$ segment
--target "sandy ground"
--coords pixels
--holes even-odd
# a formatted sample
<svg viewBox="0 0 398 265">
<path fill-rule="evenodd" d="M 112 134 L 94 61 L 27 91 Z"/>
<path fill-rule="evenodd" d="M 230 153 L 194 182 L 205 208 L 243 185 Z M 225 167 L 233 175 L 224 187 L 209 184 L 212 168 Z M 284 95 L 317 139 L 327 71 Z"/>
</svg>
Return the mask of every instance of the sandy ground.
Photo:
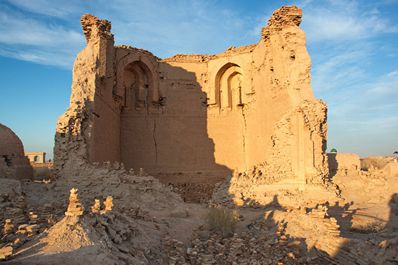
<svg viewBox="0 0 398 265">
<path fill-rule="evenodd" d="M 398 261 L 397 250 L 398 232 L 398 175 L 392 175 L 384 167 L 364 171 L 342 171 L 335 174 L 328 185 L 271 184 L 252 185 L 250 189 L 241 179 L 238 186 L 230 179 L 220 183 L 221 178 L 197 178 L 180 175 L 158 176 L 161 181 L 149 176 L 133 176 L 121 169 L 87 166 L 74 176 L 48 181 L 22 182 L 11 180 L 2 180 L 1 194 L 2 222 L 7 218 L 14 218 L 14 227 L 9 231 L 2 231 L 0 258 L 4 254 L 4 264 L 228 264 L 393 264 Z M 210 212 L 209 207 L 215 207 L 231 214 L 234 221 L 230 228 L 228 223 L 221 224 L 230 230 L 229 234 L 223 234 L 209 225 Z M 69 190 L 73 187 L 78 188 L 79 198 L 85 209 L 85 214 L 75 220 L 64 216 L 68 202 Z M 113 197 L 114 207 L 108 214 L 95 214 L 90 212 L 90 207 L 96 198 L 102 201 L 109 195 Z M 12 246 L 11 255 L 6 253 Z"/>
</svg>

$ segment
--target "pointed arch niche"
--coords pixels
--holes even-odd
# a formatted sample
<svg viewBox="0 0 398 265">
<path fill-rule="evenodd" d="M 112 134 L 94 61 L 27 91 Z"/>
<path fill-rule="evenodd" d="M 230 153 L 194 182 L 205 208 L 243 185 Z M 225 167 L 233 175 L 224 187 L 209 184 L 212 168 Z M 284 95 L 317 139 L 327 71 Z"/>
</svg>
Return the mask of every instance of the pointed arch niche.
<svg viewBox="0 0 398 265">
<path fill-rule="evenodd" d="M 154 91 L 153 90 L 154 85 L 152 76 L 151 72 L 147 66 L 143 62 L 139 61 L 135 61 L 125 66 L 123 73 L 123 84 L 125 91 L 124 103 L 124 107 L 131 108 L 137 110 L 146 110 L 152 101 Z"/>
<path fill-rule="evenodd" d="M 243 106 L 243 72 L 240 66 L 236 64 L 232 63 L 227 63 L 219 70 L 216 76 L 215 85 L 215 101 L 217 106 L 221 109 L 226 110 L 230 110 L 238 107 Z"/>
</svg>

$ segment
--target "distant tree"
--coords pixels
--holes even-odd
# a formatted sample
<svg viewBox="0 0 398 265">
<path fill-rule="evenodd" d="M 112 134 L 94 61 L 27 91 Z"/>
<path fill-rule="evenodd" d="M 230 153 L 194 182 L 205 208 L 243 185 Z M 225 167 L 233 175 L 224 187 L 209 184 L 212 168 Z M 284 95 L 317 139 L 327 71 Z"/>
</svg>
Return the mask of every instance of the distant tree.
<svg viewBox="0 0 398 265">
<path fill-rule="evenodd" d="M 394 151 L 394 153 L 393 154 L 398 156 L 398 151 Z"/>
<path fill-rule="evenodd" d="M 332 148 L 330 152 L 333 153 L 337 153 L 337 150 L 334 148 Z"/>
</svg>

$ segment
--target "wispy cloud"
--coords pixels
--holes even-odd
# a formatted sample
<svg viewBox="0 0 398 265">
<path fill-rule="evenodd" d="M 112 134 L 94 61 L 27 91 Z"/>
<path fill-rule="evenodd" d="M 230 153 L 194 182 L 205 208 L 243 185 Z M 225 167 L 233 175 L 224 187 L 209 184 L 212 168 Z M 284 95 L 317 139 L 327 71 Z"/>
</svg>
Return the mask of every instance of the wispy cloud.
<svg viewBox="0 0 398 265">
<path fill-rule="evenodd" d="M 371 82 L 367 83 L 359 83 L 358 86 L 348 90 L 344 93 L 346 98 L 339 100 L 334 100 L 332 104 L 329 104 L 329 112 L 330 146 L 334 146 L 343 147 L 345 152 L 357 152 L 362 155 L 379 154 L 391 154 L 391 150 L 397 147 L 398 143 L 398 111 L 398 69 L 391 72 L 381 75 Z"/>
<path fill-rule="evenodd" d="M 369 45 L 363 43 L 359 43 L 343 49 L 340 46 L 326 45 L 312 49 L 319 54 L 314 60 L 314 65 L 312 73 L 313 75 L 313 85 L 317 93 L 327 93 L 332 90 L 337 91 L 335 90 L 348 89 L 360 80 L 366 78 L 366 75 L 364 67 L 368 62 L 368 56 L 373 52 Z"/>
<path fill-rule="evenodd" d="M 99 17 L 112 21 L 112 30 L 117 44 L 127 44 L 142 48 L 148 49 L 160 57 L 168 57 L 178 53 L 217 53 L 233 45 L 241 45 L 248 44 L 257 40 L 249 31 L 252 25 L 250 19 L 230 9 L 218 7 L 216 2 L 192 0 L 188 1 L 177 1 L 171 5 L 159 0 L 141 1 L 116 0 L 110 5 L 107 1 L 87 2 L 74 0 L 70 1 L 60 1 L 40 0 L 36 1 L 20 0 L 13 0 L 7 4 L 0 4 L 0 55 L 46 64 L 56 65 L 67 68 L 71 68 L 72 62 L 78 51 L 85 46 L 79 23 L 79 17 L 86 12 L 90 12 Z M 75 21 L 71 23 L 71 16 Z M 107 8 L 98 8 L 100 5 Z"/>
<path fill-rule="evenodd" d="M 328 104 L 329 112 L 328 118 L 329 136 L 329 147 L 336 147 L 347 152 L 357 152 L 362 155 L 377 154 L 389 154 L 389 144 L 398 144 L 398 111 L 398 85 L 397 70 L 387 66 L 393 59 L 392 55 L 396 53 L 396 48 L 394 44 L 386 41 L 385 36 L 398 36 L 398 26 L 397 21 L 393 20 L 380 11 L 384 4 L 392 4 L 380 2 L 360 2 L 353 0 L 345 0 L 311 1 L 299 1 L 305 5 L 302 28 L 306 31 L 308 47 L 313 59 L 312 82 L 315 93 L 318 97 L 325 99 Z M 369 140 L 381 137 L 383 141 Z"/>
<path fill-rule="evenodd" d="M 307 4 L 307 7 L 304 11 L 303 28 L 307 31 L 307 36 L 310 42 L 330 41 L 337 42 L 348 41 L 371 38 L 378 34 L 385 33 L 398 32 L 398 26 L 382 16 L 377 8 L 366 9 L 361 7 L 356 1 L 347 0 L 347 1 L 336 0 L 332 1 L 327 1 L 320 4 L 320 2 L 312 2 L 313 5 Z"/>
<path fill-rule="evenodd" d="M 106 11 L 99 11 L 97 15 L 103 17 L 109 18 L 112 22 L 113 27 L 117 43 L 130 43 L 136 46 L 145 48 L 150 50 L 160 57 L 166 57 L 171 56 L 177 53 L 213 53 L 222 51 L 232 45 L 241 45 L 250 43 L 253 38 L 247 33 L 251 26 L 243 15 L 229 9 L 217 7 L 215 1 L 178 1 L 173 3 L 173 5 L 167 5 L 162 1 L 141 1 L 135 2 L 124 0 L 117 0 L 115 5 Z"/>
<path fill-rule="evenodd" d="M 58 0 L 33 0 L 35 1 L 29 0 L 5 0 L 10 4 L 21 9 L 22 10 L 34 13 L 53 17 L 57 17 L 64 18 L 68 16 L 77 12 L 81 11 L 82 7 L 87 6 L 86 2 L 79 0 L 70 0 L 66 1 Z"/>
<path fill-rule="evenodd" d="M 24 13 L 0 4 L 0 55 L 43 64 L 53 65 L 70 68 L 72 64 L 74 56 L 84 46 L 84 39 L 82 33 L 58 24 L 53 23 L 31 18 Z"/>
<path fill-rule="evenodd" d="M 377 102 L 382 102 L 383 106 L 388 106 L 388 104 L 393 104 L 398 105 L 398 69 L 381 76 L 380 77 L 377 82 L 374 83 L 369 86 L 364 94 L 365 98 L 368 98 L 368 101 L 372 102 L 376 101 Z M 395 112 L 398 117 L 398 111 L 395 111 Z"/>
<path fill-rule="evenodd" d="M 80 44 L 82 35 L 81 33 L 58 25 L 45 24 L 25 17 L 22 15 L 15 12 L 5 13 L 0 10 L 0 42 L 4 44 L 15 44 L 28 45 L 42 47 L 60 47 L 60 43 L 69 47 L 72 45 Z"/>
</svg>

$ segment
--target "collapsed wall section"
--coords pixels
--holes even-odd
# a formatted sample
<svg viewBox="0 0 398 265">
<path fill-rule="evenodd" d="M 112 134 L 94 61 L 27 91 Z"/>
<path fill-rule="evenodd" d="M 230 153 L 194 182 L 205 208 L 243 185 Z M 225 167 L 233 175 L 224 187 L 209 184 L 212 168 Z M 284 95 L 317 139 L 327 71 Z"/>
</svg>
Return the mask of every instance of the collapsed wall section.
<svg viewBox="0 0 398 265">
<path fill-rule="evenodd" d="M 73 69 L 72 94 L 70 100 L 70 105 L 66 112 L 58 119 L 56 129 L 54 153 L 54 166 L 57 171 L 74 171 L 87 162 L 102 160 L 115 161 L 119 160 L 119 142 L 118 131 L 119 115 L 116 111 L 118 102 L 113 99 L 113 84 L 114 80 L 113 65 L 113 36 L 110 31 L 111 25 L 109 21 L 99 19 L 87 13 L 81 19 L 82 28 L 86 38 L 87 46 L 78 55 L 74 63 Z"/>
<path fill-rule="evenodd" d="M 288 180 L 300 183 L 323 183 L 328 173 L 327 161 L 324 153 L 326 146 L 326 105 L 320 101 L 303 101 L 301 104 L 281 118 L 275 125 L 273 135 L 271 136 L 272 146 L 269 153 L 269 157 L 264 165 L 264 171 L 267 172 L 267 176 L 274 181 Z"/>
</svg>

